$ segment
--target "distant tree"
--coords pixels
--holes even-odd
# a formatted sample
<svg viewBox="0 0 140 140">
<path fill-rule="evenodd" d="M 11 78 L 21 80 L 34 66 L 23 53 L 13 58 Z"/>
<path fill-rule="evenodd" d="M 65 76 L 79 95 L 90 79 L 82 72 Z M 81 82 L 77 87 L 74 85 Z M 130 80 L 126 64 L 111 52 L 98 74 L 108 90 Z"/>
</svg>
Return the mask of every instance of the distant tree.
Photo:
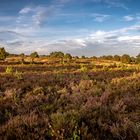
<svg viewBox="0 0 140 140">
<path fill-rule="evenodd" d="M 100 56 L 99 59 L 101 59 L 101 60 L 106 58 L 106 56 L 104 55 L 102 56 Z"/>
<path fill-rule="evenodd" d="M 139 63 L 140 63 L 140 52 L 136 57 L 136 62 Z"/>
<path fill-rule="evenodd" d="M 126 63 L 130 63 L 131 61 L 131 57 L 129 55 L 125 54 L 121 57 L 121 62 Z"/>
<path fill-rule="evenodd" d="M 64 62 L 64 53 L 60 51 L 58 52 L 54 52 L 50 53 L 50 57 L 52 58 L 56 58 L 59 59 L 60 64 L 63 64 Z"/>
<path fill-rule="evenodd" d="M 63 58 L 64 57 L 64 53 L 59 51 L 60 52 L 54 52 L 50 53 L 50 57 L 57 58 Z"/>
<path fill-rule="evenodd" d="M 77 56 L 73 56 L 74 59 L 79 59 L 79 57 Z"/>
<path fill-rule="evenodd" d="M 72 58 L 71 54 L 67 53 L 64 55 L 64 58 L 68 63 Z"/>
<path fill-rule="evenodd" d="M 118 55 L 114 55 L 114 60 L 116 61 L 120 61 L 120 56 Z"/>
<path fill-rule="evenodd" d="M 0 47 L 0 60 L 5 60 L 7 55 L 7 53 L 4 48 L 3 46 L 1 49 Z"/>
<path fill-rule="evenodd" d="M 131 62 L 136 63 L 137 61 L 135 57 L 131 57 Z"/>
<path fill-rule="evenodd" d="M 22 64 L 26 61 L 24 61 L 25 55 L 26 54 L 22 53 L 19 55 L 21 58 L 21 62 Z"/>
<path fill-rule="evenodd" d="M 34 59 L 39 57 L 38 53 L 36 52 L 34 52 L 30 54 L 31 59 L 32 63 L 34 63 Z"/>
<path fill-rule="evenodd" d="M 95 60 L 97 60 L 97 57 L 95 56 L 90 57 Z"/>
<path fill-rule="evenodd" d="M 87 58 L 83 55 L 83 56 L 80 57 L 83 59 Z"/>
<path fill-rule="evenodd" d="M 106 60 L 113 60 L 113 56 L 111 55 L 107 55 L 106 58 Z"/>
<path fill-rule="evenodd" d="M 10 57 L 17 57 L 18 55 L 19 54 L 15 54 L 7 53 L 7 56 Z"/>
<path fill-rule="evenodd" d="M 111 55 L 104 55 L 100 57 L 100 59 L 107 60 L 113 60 L 113 56 Z"/>
<path fill-rule="evenodd" d="M 100 57 L 101 59 L 106 60 L 111 60 L 112 58 L 112 56 L 110 55 L 104 55 Z"/>
<path fill-rule="evenodd" d="M 67 53 L 65 54 L 65 58 L 72 59 L 72 58 L 71 54 Z"/>
</svg>

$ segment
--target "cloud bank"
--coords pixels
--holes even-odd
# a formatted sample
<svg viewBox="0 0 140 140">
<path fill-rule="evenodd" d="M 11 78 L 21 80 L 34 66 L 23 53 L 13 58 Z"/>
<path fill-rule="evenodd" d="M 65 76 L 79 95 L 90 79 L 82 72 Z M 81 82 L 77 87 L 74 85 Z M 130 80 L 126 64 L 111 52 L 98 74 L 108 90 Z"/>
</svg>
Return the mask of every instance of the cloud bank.
<svg viewBox="0 0 140 140">
<path fill-rule="evenodd" d="M 111 6 L 112 7 L 123 9 L 123 11 L 129 10 L 123 2 L 119 0 L 88 0 L 97 5 L 96 9 L 100 8 L 98 4 L 104 4 L 106 9 L 104 11 L 98 12 L 94 9 L 92 12 L 88 11 L 89 9 L 84 12 L 84 10 L 79 12 L 73 11 L 68 13 L 68 4 L 71 4 L 75 2 L 75 0 L 55 0 L 45 5 L 27 5 L 18 10 L 18 13 L 14 15 L 10 15 L 0 16 L 0 21 L 6 24 L 0 25 L 0 44 L 6 47 L 7 50 L 12 53 L 20 53 L 22 52 L 28 54 L 34 51 L 38 51 L 39 54 L 48 54 L 53 51 L 60 51 L 72 53 L 74 55 L 85 55 L 90 56 L 95 55 L 118 54 L 122 54 L 127 53 L 131 55 L 137 55 L 140 51 L 140 34 L 139 36 L 140 28 L 140 13 L 121 15 L 118 19 L 111 13 L 104 12 L 106 11 L 110 11 Z M 112 28 L 115 21 L 121 23 L 122 26 L 115 28 Z M 104 26 L 108 26 L 109 29 L 103 28 Z M 87 4 L 87 1 L 83 0 L 85 4 Z M 124 27 L 123 25 L 128 25 Z"/>
</svg>

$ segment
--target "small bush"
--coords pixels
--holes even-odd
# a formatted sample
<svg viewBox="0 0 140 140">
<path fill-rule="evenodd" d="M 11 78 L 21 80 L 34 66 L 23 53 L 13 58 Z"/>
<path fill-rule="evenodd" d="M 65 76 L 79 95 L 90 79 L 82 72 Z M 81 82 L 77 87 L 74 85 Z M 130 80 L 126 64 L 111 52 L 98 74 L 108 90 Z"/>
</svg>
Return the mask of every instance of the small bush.
<svg viewBox="0 0 140 140">
<path fill-rule="evenodd" d="M 13 68 L 11 67 L 7 67 L 5 71 L 7 74 L 13 74 Z"/>
<path fill-rule="evenodd" d="M 23 73 L 18 71 L 17 69 L 15 73 L 14 74 L 14 75 L 18 80 L 22 80 L 23 78 Z"/>
</svg>

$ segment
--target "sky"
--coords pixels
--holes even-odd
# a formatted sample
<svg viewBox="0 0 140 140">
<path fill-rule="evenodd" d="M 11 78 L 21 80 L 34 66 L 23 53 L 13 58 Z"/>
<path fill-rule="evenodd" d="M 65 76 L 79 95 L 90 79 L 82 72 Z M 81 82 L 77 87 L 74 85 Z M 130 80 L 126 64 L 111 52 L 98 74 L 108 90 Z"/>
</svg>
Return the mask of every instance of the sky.
<svg viewBox="0 0 140 140">
<path fill-rule="evenodd" d="M 36 51 L 40 54 L 48 54 L 54 51 L 61 51 L 65 53 L 70 53 L 75 56 L 82 56 L 80 55 L 91 56 L 112 55 L 119 54 L 117 55 L 128 54 L 134 56 L 136 56 L 140 51 L 140 2 L 139 0 L 0 0 L 0 46 L 3 46 L 8 52 L 13 53 L 22 53 L 29 54 L 32 52 Z"/>
</svg>

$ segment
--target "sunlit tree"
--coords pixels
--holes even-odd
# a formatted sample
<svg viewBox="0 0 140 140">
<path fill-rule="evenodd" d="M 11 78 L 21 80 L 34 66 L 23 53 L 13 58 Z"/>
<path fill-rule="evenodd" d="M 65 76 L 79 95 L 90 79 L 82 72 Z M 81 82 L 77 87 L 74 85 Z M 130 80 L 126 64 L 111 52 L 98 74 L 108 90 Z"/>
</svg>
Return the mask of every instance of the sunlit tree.
<svg viewBox="0 0 140 140">
<path fill-rule="evenodd" d="M 121 57 L 121 62 L 126 63 L 130 63 L 131 61 L 131 57 L 129 55 L 125 54 Z"/>
<path fill-rule="evenodd" d="M 63 58 L 64 57 L 64 53 L 59 51 L 60 52 L 54 52 L 50 53 L 50 57 L 57 58 Z"/>
<path fill-rule="evenodd" d="M 32 64 L 33 62 L 34 64 L 34 59 L 39 57 L 38 53 L 36 52 L 34 52 L 30 54 Z"/>
<path fill-rule="evenodd" d="M 6 51 L 5 50 L 3 46 L 1 49 L 0 47 L 0 60 L 5 60 L 7 55 Z"/>
<path fill-rule="evenodd" d="M 83 55 L 83 56 L 80 57 L 83 59 L 87 58 Z"/>
<path fill-rule="evenodd" d="M 120 61 L 120 56 L 118 55 L 114 55 L 114 60 L 116 61 Z"/>
<path fill-rule="evenodd" d="M 64 55 L 64 59 L 68 62 L 70 62 L 70 61 L 72 58 L 71 54 L 67 53 Z"/>
</svg>

